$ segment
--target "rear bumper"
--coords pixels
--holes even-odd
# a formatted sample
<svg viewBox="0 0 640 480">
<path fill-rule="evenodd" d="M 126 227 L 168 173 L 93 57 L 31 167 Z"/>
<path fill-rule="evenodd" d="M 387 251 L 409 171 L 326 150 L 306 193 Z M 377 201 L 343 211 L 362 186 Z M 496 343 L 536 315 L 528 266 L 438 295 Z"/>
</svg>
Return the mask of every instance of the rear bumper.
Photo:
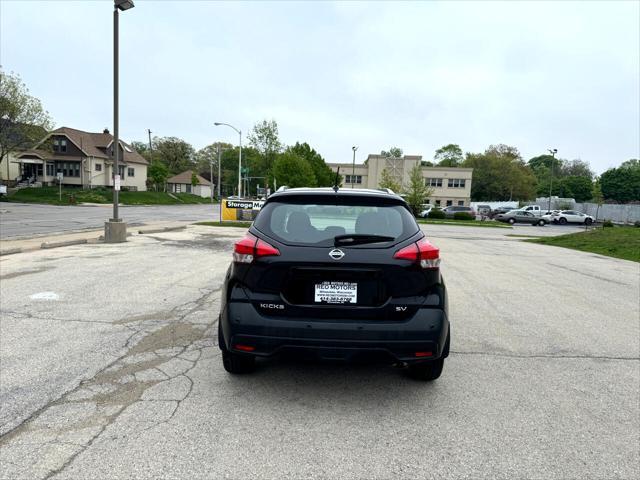
<svg viewBox="0 0 640 480">
<path fill-rule="evenodd" d="M 358 357 L 372 357 L 410 363 L 433 360 L 442 357 L 450 325 L 445 311 L 437 308 L 421 308 L 409 319 L 398 321 L 355 321 L 347 319 L 315 319 L 266 316 L 255 309 L 251 303 L 239 302 L 229 302 L 222 313 L 221 324 L 226 348 L 231 351 L 263 357 L 267 357 L 282 353 L 310 354 L 321 358 L 340 359 L 350 359 Z M 249 353 L 245 347 L 254 348 Z"/>
</svg>

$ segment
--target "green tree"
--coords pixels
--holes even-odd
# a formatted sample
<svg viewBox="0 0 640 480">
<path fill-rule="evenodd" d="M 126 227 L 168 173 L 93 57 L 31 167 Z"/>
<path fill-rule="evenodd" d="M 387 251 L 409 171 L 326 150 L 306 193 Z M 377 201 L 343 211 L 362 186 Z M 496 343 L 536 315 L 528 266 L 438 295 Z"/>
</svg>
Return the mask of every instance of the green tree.
<svg viewBox="0 0 640 480">
<path fill-rule="evenodd" d="M 516 148 L 502 144 L 498 145 L 492 145 L 483 153 L 468 153 L 462 166 L 474 169 L 471 196 L 474 201 L 530 200 L 535 196 L 537 180 L 529 166 L 525 164 Z"/>
<path fill-rule="evenodd" d="M 177 174 L 189 169 L 194 168 L 194 159 L 195 153 L 194 149 L 190 144 L 183 140 L 175 137 L 165 137 L 161 138 L 155 138 L 153 142 L 154 153 L 154 157 L 166 165 L 171 174 Z"/>
<path fill-rule="evenodd" d="M 335 179 L 335 174 L 327 164 L 322 156 L 308 145 L 308 143 L 301 143 L 297 142 L 294 146 L 287 147 L 286 151 L 293 153 L 305 159 L 312 168 L 316 181 L 318 187 L 329 187 L 334 185 Z"/>
<path fill-rule="evenodd" d="M 552 155 L 544 154 L 531 158 L 527 163 L 531 169 L 535 171 L 543 167 L 548 172 L 551 167 L 552 163 L 557 166 L 559 159 L 555 159 Z"/>
<path fill-rule="evenodd" d="M 194 187 L 199 184 L 199 180 L 197 175 L 196 172 L 192 172 L 191 179 L 191 185 Z"/>
<path fill-rule="evenodd" d="M 613 168 L 606 171 L 601 175 L 600 180 L 601 189 L 605 199 L 612 200 L 622 203 L 640 200 L 640 161 L 637 159 L 633 159 L 624 162 L 617 168 Z"/>
<path fill-rule="evenodd" d="M 159 161 L 153 161 L 148 168 L 147 176 L 149 181 L 156 191 L 165 189 L 166 181 L 169 177 L 170 173 L 166 165 Z"/>
<path fill-rule="evenodd" d="M 0 163 L 6 159 L 7 179 L 10 180 L 10 165 L 8 157 L 10 153 L 33 146 L 45 136 L 47 131 L 53 129 L 53 122 L 48 112 L 44 110 L 39 99 L 30 95 L 29 90 L 18 75 L 11 73 L 7 74 L 0 70 Z"/>
<path fill-rule="evenodd" d="M 278 153 L 282 152 L 283 146 L 279 138 L 277 121 L 273 120 L 264 120 L 254 125 L 248 136 L 249 145 L 255 148 L 263 158 L 265 165 L 265 171 L 269 172 L 274 161 Z"/>
<path fill-rule="evenodd" d="M 316 186 L 316 179 L 311 166 L 304 158 L 290 151 L 287 151 L 277 156 L 273 166 L 272 173 L 277 182 L 277 186 L 287 186 L 291 188 L 302 187 L 312 187 Z"/>
<path fill-rule="evenodd" d="M 217 182 L 218 166 L 217 168 L 218 156 L 218 148 L 219 146 L 221 156 L 226 150 L 233 149 L 232 144 L 221 142 L 216 142 L 198 150 L 195 154 L 196 171 L 200 175 L 214 183 Z M 213 165 L 213 178 L 211 178 L 211 165 Z"/>
<path fill-rule="evenodd" d="M 426 186 L 425 179 L 423 178 L 420 164 L 416 164 L 411 170 L 409 176 L 409 183 L 406 190 L 406 200 L 415 215 L 420 213 L 422 204 L 424 204 L 426 199 L 433 193 L 432 189 Z"/>
<path fill-rule="evenodd" d="M 384 168 L 381 173 L 379 182 L 378 187 L 382 189 L 386 188 L 390 189 L 394 192 L 399 193 L 402 191 L 402 186 L 401 182 L 391 175 L 388 170 Z"/>
<path fill-rule="evenodd" d="M 577 202 L 581 203 L 591 199 L 593 191 L 593 183 L 590 178 L 583 176 L 568 176 L 560 179 L 559 178 L 557 191 L 559 196 L 565 198 L 574 198 Z"/>
<path fill-rule="evenodd" d="M 597 206 L 595 218 L 596 222 L 599 220 L 599 210 L 604 201 L 604 197 L 602 193 L 599 177 L 598 179 L 597 177 L 593 183 L 592 192 L 592 199 L 591 201 L 597 204 Z"/>
<path fill-rule="evenodd" d="M 589 163 L 579 159 L 575 159 L 568 161 L 563 161 L 560 166 L 560 177 L 567 177 L 571 176 L 588 178 L 589 180 L 593 180 L 594 174 L 590 168 Z"/>
<path fill-rule="evenodd" d="M 382 150 L 381 153 L 382 156 L 392 158 L 401 158 L 403 155 L 403 151 L 401 148 L 397 147 L 392 147 L 387 151 Z"/>
<path fill-rule="evenodd" d="M 434 160 L 438 166 L 451 167 L 458 167 L 462 163 L 464 159 L 462 150 L 459 145 L 455 144 L 448 144 L 438 149 L 435 153 Z"/>
</svg>

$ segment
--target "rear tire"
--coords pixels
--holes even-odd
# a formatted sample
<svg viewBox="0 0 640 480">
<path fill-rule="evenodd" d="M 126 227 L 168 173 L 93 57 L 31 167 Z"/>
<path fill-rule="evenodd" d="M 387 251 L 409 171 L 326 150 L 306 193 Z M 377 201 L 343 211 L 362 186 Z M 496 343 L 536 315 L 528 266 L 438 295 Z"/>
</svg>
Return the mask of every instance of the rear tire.
<svg viewBox="0 0 640 480">
<path fill-rule="evenodd" d="M 415 379 L 425 381 L 433 381 L 440 377 L 443 369 L 444 361 L 444 357 L 434 361 L 411 365 L 408 368 L 409 376 Z"/>
<path fill-rule="evenodd" d="M 248 355 L 234 353 L 227 351 L 222 351 L 223 366 L 228 373 L 235 374 L 244 374 L 253 372 L 256 367 L 255 357 Z"/>
<path fill-rule="evenodd" d="M 227 350 L 221 326 L 219 322 L 218 329 L 218 341 L 219 347 L 222 353 L 222 357 L 224 369 L 229 373 L 234 374 L 245 374 L 254 371 L 256 367 L 255 357 L 248 355 L 234 353 Z"/>
<path fill-rule="evenodd" d="M 542 220 L 539 220 L 537 224 L 540 226 L 545 226 L 546 223 L 545 220 L 541 219 Z"/>
<path fill-rule="evenodd" d="M 567 224 L 567 219 L 563 217 L 558 220 L 559 225 L 560 224 L 563 225 Z"/>
<path fill-rule="evenodd" d="M 516 220 L 514 218 L 510 218 L 508 221 L 508 224 L 509 222 L 512 226 L 514 224 Z"/>
<path fill-rule="evenodd" d="M 442 357 L 443 359 L 448 357 L 449 356 L 450 348 L 450 333 L 451 328 L 449 328 L 449 330 L 445 344 L 443 350 Z"/>
</svg>

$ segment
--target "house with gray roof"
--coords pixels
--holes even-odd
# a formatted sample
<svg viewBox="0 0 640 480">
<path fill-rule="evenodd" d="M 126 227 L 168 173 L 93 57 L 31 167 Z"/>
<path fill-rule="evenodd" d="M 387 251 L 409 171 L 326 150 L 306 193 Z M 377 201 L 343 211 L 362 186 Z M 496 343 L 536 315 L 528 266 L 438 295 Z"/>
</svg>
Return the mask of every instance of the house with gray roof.
<svg viewBox="0 0 640 480">
<path fill-rule="evenodd" d="M 211 197 L 212 193 L 212 187 L 210 182 L 198 174 L 194 174 L 194 170 L 187 170 L 172 177 L 167 180 L 168 191 L 174 193 L 190 193 L 205 198 Z"/>
</svg>

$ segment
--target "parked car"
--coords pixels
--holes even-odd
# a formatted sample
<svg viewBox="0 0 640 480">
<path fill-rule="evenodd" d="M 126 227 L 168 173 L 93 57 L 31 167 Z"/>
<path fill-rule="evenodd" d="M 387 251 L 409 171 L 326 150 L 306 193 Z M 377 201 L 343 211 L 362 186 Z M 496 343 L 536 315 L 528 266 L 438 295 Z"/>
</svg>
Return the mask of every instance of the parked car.
<svg viewBox="0 0 640 480">
<path fill-rule="evenodd" d="M 446 218 L 453 218 L 455 213 L 460 212 L 468 213 L 468 214 L 473 216 L 475 218 L 476 214 L 474 210 L 470 207 L 460 206 L 448 206 L 442 209 L 445 214 Z"/>
<path fill-rule="evenodd" d="M 421 211 L 419 214 L 419 216 L 423 218 L 427 218 L 430 211 L 434 208 L 433 205 L 429 204 L 424 204 L 422 205 L 421 206 Z"/>
<path fill-rule="evenodd" d="M 571 210 L 567 210 L 559 212 L 553 215 L 553 220 L 559 224 L 576 223 L 591 225 L 595 220 L 595 218 L 589 215 Z"/>
<path fill-rule="evenodd" d="M 506 213 L 516 209 L 513 207 L 508 207 L 502 206 L 496 208 L 492 210 L 490 216 L 491 218 L 495 218 L 497 215 Z"/>
<path fill-rule="evenodd" d="M 545 211 L 540 217 L 541 219 L 545 221 L 545 223 L 555 223 L 554 218 L 554 214 L 557 212 Z"/>
<path fill-rule="evenodd" d="M 492 210 L 491 209 L 490 205 L 477 205 L 477 214 L 483 216 L 483 217 L 490 216 Z"/>
<path fill-rule="evenodd" d="M 296 188 L 272 194 L 266 201 L 244 238 L 235 243 L 232 262 L 227 272 L 223 286 L 219 322 L 218 341 L 224 368 L 232 374 L 248 373 L 256 367 L 256 358 L 273 356 L 281 353 L 313 355 L 322 359 L 383 359 L 393 364 L 406 365 L 411 375 L 424 380 L 433 380 L 439 377 L 449 351 L 450 337 L 446 290 L 440 269 L 440 250 L 429 242 L 415 220 L 408 205 L 400 196 L 376 190 L 317 188 Z"/>
<path fill-rule="evenodd" d="M 534 225 L 543 226 L 548 222 L 542 218 L 538 217 L 529 211 L 519 210 L 513 210 L 506 213 L 502 213 L 495 216 L 495 220 L 503 222 L 512 224 L 519 223 L 528 223 Z"/>
<path fill-rule="evenodd" d="M 520 208 L 517 210 L 527 211 L 532 213 L 537 216 L 541 216 L 543 212 L 543 210 L 537 205 L 528 205 Z"/>
</svg>

